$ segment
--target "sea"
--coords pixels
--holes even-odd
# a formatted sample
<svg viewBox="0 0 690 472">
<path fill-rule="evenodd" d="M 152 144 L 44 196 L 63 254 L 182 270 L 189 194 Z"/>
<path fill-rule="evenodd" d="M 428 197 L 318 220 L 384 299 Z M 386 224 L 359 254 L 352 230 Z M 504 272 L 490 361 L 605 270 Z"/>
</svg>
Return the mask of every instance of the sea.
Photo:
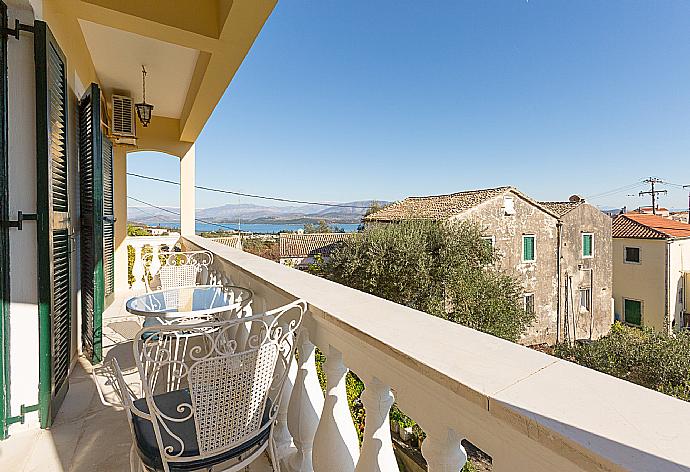
<svg viewBox="0 0 690 472">
<path fill-rule="evenodd" d="M 241 225 L 230 223 L 212 224 L 196 222 L 196 232 L 199 233 L 203 232 L 240 230 L 244 232 L 259 234 L 276 234 L 282 232 L 293 232 L 304 228 L 304 224 L 241 224 Z M 348 232 L 352 232 L 357 231 L 359 224 L 333 224 L 329 225 L 332 229 L 341 228 Z M 161 226 L 166 228 L 179 229 L 180 225 L 179 222 L 174 223 L 170 222 L 162 222 L 158 224 L 150 222 L 146 222 L 148 226 Z"/>
</svg>

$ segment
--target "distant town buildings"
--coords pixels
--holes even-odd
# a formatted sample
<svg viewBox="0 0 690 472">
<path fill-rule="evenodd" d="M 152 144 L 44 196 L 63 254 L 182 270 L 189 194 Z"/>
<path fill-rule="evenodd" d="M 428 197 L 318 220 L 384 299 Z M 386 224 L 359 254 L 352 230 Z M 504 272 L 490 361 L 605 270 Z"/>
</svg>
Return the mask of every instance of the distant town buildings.
<svg viewBox="0 0 690 472">
<path fill-rule="evenodd" d="M 635 212 L 631 212 L 617 217 L 613 223 L 613 286 L 616 319 L 633 325 L 651 327 L 669 333 L 673 328 L 690 327 L 690 305 L 687 299 L 690 288 L 690 225 L 660 216 Z"/>
<path fill-rule="evenodd" d="M 611 218 L 593 206 L 576 197 L 564 202 L 538 202 L 512 187 L 494 188 L 423 197 L 410 197 L 365 217 L 365 224 L 393 223 L 407 219 L 459 220 L 476 222 L 480 227 L 485 239 L 501 253 L 501 268 L 513 272 L 521 281 L 524 289 L 523 302 L 525 309 L 535 313 L 536 321 L 521 341 L 529 345 L 585 338 L 595 339 L 609 332 L 613 319 L 612 302 Z"/>
</svg>

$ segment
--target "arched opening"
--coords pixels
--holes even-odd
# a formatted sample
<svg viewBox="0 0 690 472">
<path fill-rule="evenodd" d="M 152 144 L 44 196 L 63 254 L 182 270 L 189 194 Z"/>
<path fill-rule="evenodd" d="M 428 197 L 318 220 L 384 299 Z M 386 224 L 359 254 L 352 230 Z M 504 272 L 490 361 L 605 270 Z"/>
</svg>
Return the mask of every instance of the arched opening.
<svg viewBox="0 0 690 472">
<path fill-rule="evenodd" d="M 131 226 L 142 225 L 153 228 L 168 229 L 179 231 L 180 225 L 180 191 L 179 186 L 132 175 L 146 176 L 174 182 L 180 182 L 180 160 L 175 156 L 161 152 L 151 151 L 138 151 L 127 154 L 127 215 L 128 233 L 135 230 Z"/>
</svg>

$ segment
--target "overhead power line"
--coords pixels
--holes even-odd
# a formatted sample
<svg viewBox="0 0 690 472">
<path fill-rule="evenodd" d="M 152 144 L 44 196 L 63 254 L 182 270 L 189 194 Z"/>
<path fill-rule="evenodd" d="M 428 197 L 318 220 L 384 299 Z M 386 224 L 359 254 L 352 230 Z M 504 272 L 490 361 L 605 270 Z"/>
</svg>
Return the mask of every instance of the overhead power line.
<svg viewBox="0 0 690 472">
<path fill-rule="evenodd" d="M 142 200 L 135 198 L 136 197 L 127 196 L 127 198 L 137 202 L 157 209 L 177 216 L 181 216 L 180 213 L 163 207 L 158 206 Z M 196 218 L 195 217 L 195 221 L 215 226 L 233 231 L 238 231 L 238 228 L 234 228 L 229 226 Z"/>
<path fill-rule="evenodd" d="M 220 193 L 259 199 L 291 203 L 331 207 L 348 208 L 361 209 L 366 210 L 370 208 L 368 207 L 351 205 L 306 201 L 260 195 L 244 193 L 230 190 L 195 185 L 196 189 Z M 127 175 L 130 176 L 153 181 L 176 185 L 180 186 L 180 183 L 175 181 L 128 172 Z"/>
<path fill-rule="evenodd" d="M 608 196 L 615 195 L 613 194 L 629 191 L 644 184 L 642 180 L 620 187 L 612 189 L 596 194 L 591 195 L 584 197 L 587 199 L 595 199 L 602 198 Z"/>
</svg>

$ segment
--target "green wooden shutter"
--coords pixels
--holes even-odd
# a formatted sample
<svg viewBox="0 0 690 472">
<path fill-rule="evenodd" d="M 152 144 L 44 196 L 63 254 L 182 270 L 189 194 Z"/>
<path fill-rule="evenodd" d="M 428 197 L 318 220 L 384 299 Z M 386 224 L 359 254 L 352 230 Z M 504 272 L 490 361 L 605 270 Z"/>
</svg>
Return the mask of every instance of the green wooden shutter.
<svg viewBox="0 0 690 472">
<path fill-rule="evenodd" d="M 642 308 L 642 304 L 640 301 L 624 299 L 624 314 L 625 322 L 635 325 L 641 325 Z"/>
<path fill-rule="evenodd" d="M 592 256 L 592 235 L 590 234 L 583 234 L 582 237 L 583 256 L 587 257 Z"/>
<path fill-rule="evenodd" d="M 114 293 L 114 229 L 115 223 L 114 210 L 113 165 L 113 146 L 110 140 L 103 136 L 102 143 L 103 203 L 103 260 L 104 282 L 104 293 L 106 298 Z"/>
<path fill-rule="evenodd" d="M 9 311 L 10 295 L 9 262 L 9 225 L 0 223 L 0 439 L 7 438 L 7 416 L 10 416 L 9 391 Z M 7 34 L 1 34 L 0 39 L 0 170 L 0 222 L 9 221 L 8 150 L 7 139 L 8 135 L 7 110 Z M 0 25 L 4 28 L 7 24 L 7 7 L 4 2 L 0 2 Z"/>
<path fill-rule="evenodd" d="M 535 251 L 535 240 L 534 236 L 523 236 L 523 261 L 532 261 L 535 259 L 534 255 Z"/>
<path fill-rule="evenodd" d="M 80 216 L 81 299 L 82 303 L 81 329 L 82 339 L 82 350 L 92 363 L 98 363 L 102 357 L 102 315 L 104 306 L 103 239 L 102 172 L 100 172 L 102 155 L 102 145 L 100 123 L 100 90 L 96 84 L 92 84 L 79 102 L 78 110 L 79 140 Z"/>
<path fill-rule="evenodd" d="M 42 427 L 49 427 L 67 392 L 71 350 L 71 326 L 70 247 L 68 181 L 68 136 L 66 63 L 65 57 L 46 24 L 41 21 L 34 21 L 34 43 L 36 86 L 37 223 L 39 310 L 39 408 Z"/>
</svg>

